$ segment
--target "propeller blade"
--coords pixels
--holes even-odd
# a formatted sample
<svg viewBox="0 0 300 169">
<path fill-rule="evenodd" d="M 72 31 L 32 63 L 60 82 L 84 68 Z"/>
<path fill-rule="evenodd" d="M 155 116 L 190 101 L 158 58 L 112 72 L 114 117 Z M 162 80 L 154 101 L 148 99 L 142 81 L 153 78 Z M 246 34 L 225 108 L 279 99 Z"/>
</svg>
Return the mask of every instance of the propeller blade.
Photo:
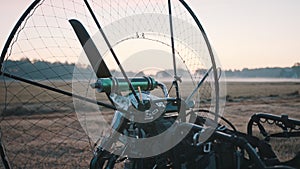
<svg viewBox="0 0 300 169">
<path fill-rule="evenodd" d="M 93 69 L 96 74 L 97 78 L 105 78 L 112 77 L 112 76 L 107 66 L 97 48 L 87 31 L 84 27 L 78 20 L 73 19 L 69 20 L 69 21 L 73 28 L 85 52 Z"/>
</svg>

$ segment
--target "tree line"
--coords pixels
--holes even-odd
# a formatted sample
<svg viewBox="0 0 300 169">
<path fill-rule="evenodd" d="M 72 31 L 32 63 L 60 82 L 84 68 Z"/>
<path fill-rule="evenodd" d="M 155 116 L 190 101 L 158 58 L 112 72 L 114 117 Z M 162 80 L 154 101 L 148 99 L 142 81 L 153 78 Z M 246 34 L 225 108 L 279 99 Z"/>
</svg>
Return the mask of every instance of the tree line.
<svg viewBox="0 0 300 169">
<path fill-rule="evenodd" d="M 261 68 L 251 69 L 245 68 L 241 70 L 229 70 L 225 71 L 226 76 L 229 77 L 248 78 L 300 78 L 300 63 L 296 63 L 291 67 L 287 67 L 283 68 L 279 67 L 273 67 Z"/>
<path fill-rule="evenodd" d="M 22 78 L 39 79 L 41 80 L 46 79 L 69 80 L 73 78 L 73 73 L 78 73 L 84 75 L 89 76 L 93 70 L 88 66 L 77 66 L 73 63 L 68 63 L 41 61 L 39 60 L 31 61 L 28 59 L 22 59 L 17 61 L 9 60 L 4 62 L 3 67 L 4 71 L 16 75 L 24 77 Z M 300 78 L 300 63 L 296 63 L 291 67 L 284 67 L 286 68 L 276 67 L 263 68 L 251 69 L 245 68 L 241 70 L 224 70 L 226 77 L 249 78 Z M 168 70 L 159 72 L 151 76 L 158 77 L 171 77 L 173 70 Z M 142 76 L 145 74 L 142 72 L 127 72 L 128 76 Z M 177 71 L 180 75 L 184 76 L 188 76 L 190 72 L 181 69 Z M 207 70 L 203 69 L 199 69 L 194 73 L 199 75 L 204 74 Z M 116 70 L 112 70 L 111 73 L 115 76 L 122 76 L 122 74 Z"/>
</svg>

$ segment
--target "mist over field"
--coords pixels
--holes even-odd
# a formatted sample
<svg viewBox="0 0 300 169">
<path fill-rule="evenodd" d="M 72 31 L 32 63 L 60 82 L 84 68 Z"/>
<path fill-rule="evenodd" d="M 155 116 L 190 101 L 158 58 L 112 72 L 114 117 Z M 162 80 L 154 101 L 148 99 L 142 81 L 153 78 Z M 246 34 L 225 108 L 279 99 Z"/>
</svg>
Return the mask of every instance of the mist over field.
<svg viewBox="0 0 300 169">
<path fill-rule="evenodd" d="M 5 62 L 6 71 L 11 72 L 16 75 L 25 75 L 25 79 L 27 77 L 33 79 L 57 79 L 58 76 L 60 80 L 61 79 L 72 79 L 72 73 L 76 67 L 76 69 L 83 74 L 91 74 L 92 72 L 90 66 L 80 66 L 73 63 L 66 63 L 57 62 L 51 63 L 51 62 L 35 60 L 31 61 L 28 59 L 20 59 L 22 60 L 15 61 L 9 60 Z M 241 70 L 223 70 L 227 78 L 283 78 L 300 79 L 300 63 L 296 63 L 291 67 L 287 67 L 283 68 L 277 67 L 261 68 L 251 69 L 245 68 Z M 174 71 L 170 69 L 171 70 L 160 71 L 150 75 L 155 77 L 170 78 L 170 74 Z M 143 76 L 147 72 L 135 72 L 129 71 L 127 73 L 129 77 L 138 76 Z M 183 77 L 187 76 L 188 72 L 182 69 L 178 69 L 178 73 Z M 113 75 L 121 77 L 122 73 L 119 71 L 111 70 Z M 203 74 L 207 71 L 204 69 L 199 69 L 193 74 Z"/>
</svg>

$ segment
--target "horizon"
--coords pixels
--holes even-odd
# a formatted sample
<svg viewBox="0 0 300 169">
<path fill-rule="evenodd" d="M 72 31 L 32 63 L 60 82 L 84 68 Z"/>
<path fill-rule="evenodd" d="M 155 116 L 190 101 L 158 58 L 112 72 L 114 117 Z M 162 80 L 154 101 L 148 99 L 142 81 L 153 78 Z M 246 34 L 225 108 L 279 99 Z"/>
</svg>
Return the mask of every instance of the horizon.
<svg viewBox="0 0 300 169">
<path fill-rule="evenodd" d="M 244 67 L 240 69 L 223 69 L 223 71 L 241 71 L 245 69 L 253 70 L 258 69 L 268 69 L 279 68 L 283 69 L 285 68 L 300 67 L 300 62 L 297 62 L 295 63 L 290 66 L 274 66 L 258 67 L 251 68 L 247 67 Z M 32 59 L 34 60 L 30 60 L 31 63 L 40 62 L 38 61 L 44 62 L 55 63 L 68 64 L 72 64 L 76 65 L 77 63 L 65 61 L 63 62 L 51 62 L 44 60 Z M 18 60 L 10 60 L 13 61 L 19 61 L 26 60 L 29 58 L 22 58 Z M 134 72 L 136 71 L 130 70 L 127 72 Z M 115 71 L 115 69 L 110 69 L 113 71 Z M 172 67 L 171 65 L 170 69 Z M 177 68 L 180 69 L 182 68 Z M 139 71 L 141 70 L 136 70 Z M 169 70 L 168 68 L 167 70 Z"/>
<path fill-rule="evenodd" d="M 43 62 L 52 64 L 56 64 L 56 63 L 64 65 L 72 66 L 76 66 L 76 65 L 80 67 L 83 66 L 83 69 L 86 66 L 90 66 L 89 63 L 81 64 L 79 64 L 71 62 L 66 61 L 64 62 L 50 62 L 46 60 L 40 60 L 36 59 L 32 60 L 28 60 L 28 58 L 22 58 L 18 60 L 9 60 L 14 62 L 23 61 L 29 61 L 33 64 L 37 62 Z M 263 67 L 251 68 L 245 67 L 241 69 L 223 69 L 223 71 L 242 71 L 246 69 L 250 70 L 265 69 L 283 69 L 287 68 L 287 69 L 295 67 L 300 67 L 300 62 L 298 62 L 290 66 L 286 66 L 282 67 L 278 66 L 270 67 Z M 126 71 L 129 72 L 142 72 L 144 71 L 139 69 L 133 70 L 133 69 L 131 70 Z M 170 67 L 163 69 L 165 70 L 173 70 L 172 66 Z M 177 70 L 184 70 L 184 68 L 178 67 L 177 66 Z M 117 71 L 118 67 L 117 69 L 111 68 L 109 69 L 112 71 Z M 199 70 L 201 69 L 203 68 L 199 68 Z M 202 70 L 206 70 L 205 68 Z M 154 66 L 153 68 L 155 68 Z M 145 71 L 147 71 L 146 69 Z"/>
</svg>

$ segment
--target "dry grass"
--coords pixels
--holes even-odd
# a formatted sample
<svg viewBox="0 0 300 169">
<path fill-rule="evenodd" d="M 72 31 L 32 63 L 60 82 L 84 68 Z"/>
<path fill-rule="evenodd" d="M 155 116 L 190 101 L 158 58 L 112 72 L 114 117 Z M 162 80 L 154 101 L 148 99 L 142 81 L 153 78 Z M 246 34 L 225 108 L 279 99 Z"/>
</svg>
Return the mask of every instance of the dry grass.
<svg viewBox="0 0 300 169">
<path fill-rule="evenodd" d="M 256 113 L 268 113 L 278 115 L 286 114 L 291 118 L 300 119 L 300 83 L 289 82 L 271 83 L 246 83 L 239 83 L 235 82 L 227 84 L 228 93 L 227 97 L 229 101 L 227 101 L 225 111 L 225 117 L 229 119 L 240 131 L 246 132 L 246 126 L 251 116 Z M 289 139 L 271 139 L 270 143 L 281 160 L 284 161 L 294 157 L 296 153 L 300 152 L 300 138 L 291 138 Z M 267 131 L 273 132 L 277 132 L 280 130 L 274 125 L 265 125 Z M 254 134 L 259 135 L 258 132 Z"/>
<path fill-rule="evenodd" d="M 296 92 L 300 92 L 300 82 L 228 82 L 227 85 L 227 95 L 231 96 L 232 97 L 241 97 L 239 98 L 248 97 L 252 97 L 250 98 L 257 97 L 266 97 L 270 96 L 271 97 L 282 96 L 292 94 Z"/>
<path fill-rule="evenodd" d="M 42 93 L 39 88 L 30 86 L 26 86 L 28 92 L 20 92 L 19 83 L 15 83 L 10 86 L 10 93 L 18 95 L 18 99 L 8 97 L 11 104 L 9 106 L 10 112 L 20 112 L 15 116 L 10 116 L 4 117 L 0 123 L 8 152 L 13 162 L 27 167 L 38 165 L 34 161 L 40 158 L 41 154 L 50 153 L 50 155 L 41 159 L 44 163 L 39 166 L 39 168 L 52 167 L 56 168 L 56 166 L 48 166 L 51 164 L 58 164 L 68 163 L 68 153 L 70 152 L 76 157 L 82 156 L 82 159 L 77 162 L 75 160 L 70 166 L 77 166 L 80 161 L 80 166 L 88 165 L 89 161 L 83 158 L 90 159 L 91 153 L 90 147 L 87 139 L 71 139 L 74 138 L 82 138 L 86 137 L 78 122 L 76 120 L 76 115 L 72 108 L 66 108 L 58 102 L 53 101 L 52 97 L 59 97 L 65 105 L 72 105 L 72 99 L 69 97 L 64 97 L 50 92 L 51 98 L 48 93 Z M 243 83 L 233 82 L 227 84 L 227 98 L 228 100 L 226 104 L 225 115 L 240 131 L 246 132 L 246 125 L 252 114 L 262 112 L 276 114 L 286 114 L 291 117 L 300 119 L 300 83 L 291 82 L 289 83 Z M 294 156 L 296 152 L 300 152 L 300 139 L 287 139 L 285 140 L 272 140 L 271 143 L 281 160 L 286 160 Z M 38 105 L 39 100 L 35 99 L 27 99 L 33 96 L 30 93 L 30 92 L 41 93 L 39 97 L 47 102 L 48 108 Z M 28 100 L 26 109 L 26 115 L 20 116 L 20 113 L 24 113 L 25 109 L 21 108 L 20 100 Z M 2 94 L 0 97 L 0 104 L 2 107 L 5 102 L 5 98 Z M 31 114 L 30 111 L 34 111 L 39 106 L 39 114 Z M 1 94 L 4 89 L 3 83 L 0 83 Z M 62 151 L 58 146 L 68 147 Z M 268 129 L 274 131 L 274 126 L 269 126 Z M 40 146 L 42 142 L 47 143 L 47 146 Z M 38 139 L 34 141 L 34 136 L 38 136 Z M 51 113 L 51 108 L 57 110 Z M 60 159 L 57 163 L 51 162 Z M 29 152 L 29 154 L 24 154 L 21 152 Z M 190 88 L 188 85 L 184 87 Z M 54 122 L 55 125 L 50 125 Z M 18 155 L 15 153 L 21 153 Z M 86 150 L 86 152 L 81 151 Z"/>
</svg>

